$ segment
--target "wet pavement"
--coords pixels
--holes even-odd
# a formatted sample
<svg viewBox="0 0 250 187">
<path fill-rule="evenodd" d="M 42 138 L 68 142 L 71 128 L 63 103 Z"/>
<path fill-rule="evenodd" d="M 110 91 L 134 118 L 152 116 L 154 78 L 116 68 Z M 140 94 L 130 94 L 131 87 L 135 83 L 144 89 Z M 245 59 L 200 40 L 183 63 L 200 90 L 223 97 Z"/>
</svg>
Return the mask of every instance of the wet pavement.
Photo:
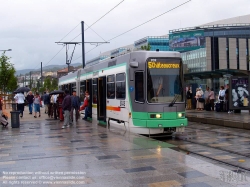
<svg viewBox="0 0 250 187">
<path fill-rule="evenodd" d="M 250 114 L 248 110 L 242 110 L 241 113 L 232 113 L 228 114 L 227 112 L 205 111 L 205 110 L 200 111 L 194 110 L 186 110 L 186 115 L 189 121 L 193 122 L 197 122 L 210 124 L 228 127 L 232 127 L 237 128 L 246 129 L 250 130 Z"/>
<path fill-rule="evenodd" d="M 0 169 L 1 171 L 0 186 L 73 186 L 87 186 L 91 187 L 100 186 L 117 186 L 121 187 L 134 186 L 156 187 L 181 186 L 185 187 L 246 186 L 250 186 L 250 178 L 240 174 L 240 179 L 231 176 L 234 167 L 225 167 L 216 163 L 213 163 L 178 150 L 178 146 L 183 144 L 174 145 L 181 140 L 170 142 L 165 142 L 134 134 L 117 129 L 111 126 L 110 131 L 94 122 L 79 121 L 69 128 L 61 129 L 62 123 L 58 120 L 48 119 L 42 110 L 41 118 L 35 118 L 26 111 L 21 121 L 20 128 L 16 129 L 0 127 Z M 246 143 L 249 137 L 247 132 L 243 133 L 243 137 L 234 139 L 227 136 L 237 136 L 237 134 L 232 134 L 225 129 L 221 132 L 217 132 L 221 128 L 205 128 L 192 123 L 187 130 L 187 134 L 178 137 L 178 139 L 192 136 L 192 141 L 199 141 L 194 136 L 198 137 L 208 135 L 206 139 L 210 141 L 210 145 L 202 150 L 204 152 L 210 152 L 209 147 L 218 147 L 217 142 L 213 142 L 209 134 L 222 141 L 219 147 L 225 147 L 230 148 L 229 144 L 234 145 L 237 151 L 236 141 Z M 225 137 L 220 138 L 216 137 L 215 133 L 221 133 Z M 204 129 L 198 129 L 195 136 L 192 129 L 202 127 Z M 194 145 L 186 140 L 184 145 L 192 144 L 189 147 Z M 241 149 L 247 150 L 247 146 L 242 145 Z M 243 157 L 235 157 L 236 160 Z M 232 139 L 229 143 L 227 139 Z"/>
</svg>

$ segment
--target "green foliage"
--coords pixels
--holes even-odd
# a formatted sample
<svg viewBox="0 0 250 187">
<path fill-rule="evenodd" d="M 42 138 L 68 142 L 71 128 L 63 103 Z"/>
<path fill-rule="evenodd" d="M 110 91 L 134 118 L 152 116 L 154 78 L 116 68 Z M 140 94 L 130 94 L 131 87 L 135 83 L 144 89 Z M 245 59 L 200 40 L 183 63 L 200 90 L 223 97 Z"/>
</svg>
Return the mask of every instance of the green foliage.
<svg viewBox="0 0 250 187">
<path fill-rule="evenodd" d="M 50 91 L 55 90 L 59 89 L 58 88 L 58 80 L 57 79 L 53 79 L 52 81 L 52 85 Z"/>
<path fill-rule="evenodd" d="M 146 46 L 141 46 L 142 51 L 143 50 L 150 51 L 151 47 L 149 44 Z"/>
<path fill-rule="evenodd" d="M 15 77 L 15 73 L 16 71 L 13 65 L 9 61 L 10 58 L 5 55 L 5 53 L 4 52 L 0 58 L 0 86 L 1 90 L 3 93 L 10 92 L 14 91 L 17 87 L 17 78 Z"/>
<path fill-rule="evenodd" d="M 52 84 L 51 83 L 51 79 L 48 77 L 46 77 L 44 81 L 44 88 L 48 90 L 51 90 Z"/>
</svg>

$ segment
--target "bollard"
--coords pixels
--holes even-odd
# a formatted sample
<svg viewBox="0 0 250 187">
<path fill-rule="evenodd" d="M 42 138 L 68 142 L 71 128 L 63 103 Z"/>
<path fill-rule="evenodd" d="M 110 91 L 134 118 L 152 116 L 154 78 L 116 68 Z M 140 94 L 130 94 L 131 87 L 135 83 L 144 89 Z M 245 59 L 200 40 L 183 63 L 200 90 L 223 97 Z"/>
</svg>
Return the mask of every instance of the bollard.
<svg viewBox="0 0 250 187">
<path fill-rule="evenodd" d="M 20 124 L 20 121 L 19 116 L 20 112 L 18 111 L 13 111 L 9 112 L 11 113 L 11 127 L 14 128 L 19 128 Z"/>
<path fill-rule="evenodd" d="M 17 111 L 17 104 L 16 103 L 12 103 L 12 111 Z"/>
</svg>

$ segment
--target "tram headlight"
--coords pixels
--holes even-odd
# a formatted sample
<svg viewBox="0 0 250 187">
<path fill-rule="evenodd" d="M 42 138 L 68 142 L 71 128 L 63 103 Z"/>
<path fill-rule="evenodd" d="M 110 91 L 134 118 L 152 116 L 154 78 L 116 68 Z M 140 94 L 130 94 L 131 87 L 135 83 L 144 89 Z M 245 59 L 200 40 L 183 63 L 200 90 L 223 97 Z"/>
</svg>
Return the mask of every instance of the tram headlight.
<svg viewBox="0 0 250 187">
<path fill-rule="evenodd" d="M 181 118 L 185 116 L 185 114 L 183 113 L 178 113 L 178 117 Z"/>
<path fill-rule="evenodd" d="M 156 114 L 156 116 L 155 114 L 156 118 L 161 118 L 161 114 Z"/>
</svg>

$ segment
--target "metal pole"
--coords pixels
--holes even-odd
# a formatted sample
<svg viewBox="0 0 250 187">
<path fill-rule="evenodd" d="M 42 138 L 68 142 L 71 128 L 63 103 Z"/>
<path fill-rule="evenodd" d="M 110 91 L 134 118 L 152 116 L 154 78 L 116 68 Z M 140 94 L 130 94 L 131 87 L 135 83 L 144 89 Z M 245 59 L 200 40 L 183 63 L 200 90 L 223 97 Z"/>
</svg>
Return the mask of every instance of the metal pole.
<svg viewBox="0 0 250 187">
<path fill-rule="evenodd" d="M 24 86 L 24 76 L 23 78 L 23 88 Z"/>
<path fill-rule="evenodd" d="M 30 79 L 29 77 L 30 83 L 30 90 L 32 88 L 31 83 L 31 70 L 30 72 Z"/>
<path fill-rule="evenodd" d="M 42 73 L 42 61 L 41 63 L 41 86 L 43 85 L 43 81 L 42 78 L 43 80 Z"/>
<path fill-rule="evenodd" d="M 24 85 L 25 88 L 26 85 L 26 75 L 25 73 Z"/>
<path fill-rule="evenodd" d="M 85 65 L 85 44 L 84 41 L 85 43 L 84 36 L 84 21 L 81 21 L 82 36 L 82 66 L 84 69 Z"/>
<path fill-rule="evenodd" d="M 213 26 L 213 71 L 215 71 L 215 55 L 214 50 L 215 52 L 214 45 L 214 24 Z M 213 78 L 213 83 L 214 91 L 216 91 L 215 88 L 215 78 Z"/>
</svg>

